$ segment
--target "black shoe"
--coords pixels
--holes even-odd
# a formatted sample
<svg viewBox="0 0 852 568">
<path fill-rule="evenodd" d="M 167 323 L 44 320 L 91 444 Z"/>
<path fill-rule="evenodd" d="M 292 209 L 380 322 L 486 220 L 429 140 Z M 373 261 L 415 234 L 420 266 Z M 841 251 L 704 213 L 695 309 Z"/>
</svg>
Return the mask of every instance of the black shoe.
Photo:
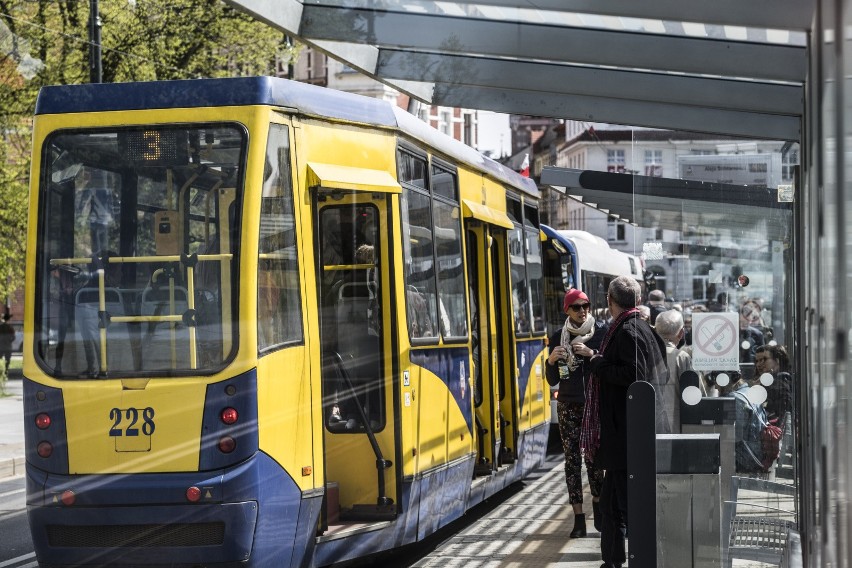
<svg viewBox="0 0 852 568">
<path fill-rule="evenodd" d="M 570 538 L 577 538 L 584 537 L 587 535 L 585 519 L 585 514 L 575 514 L 575 522 L 574 527 L 570 534 Z"/>
<path fill-rule="evenodd" d="M 595 530 L 601 533 L 602 527 L 602 521 L 601 516 L 600 505 L 599 501 L 594 501 L 594 499 L 592 503 L 593 509 L 593 522 Z"/>
</svg>

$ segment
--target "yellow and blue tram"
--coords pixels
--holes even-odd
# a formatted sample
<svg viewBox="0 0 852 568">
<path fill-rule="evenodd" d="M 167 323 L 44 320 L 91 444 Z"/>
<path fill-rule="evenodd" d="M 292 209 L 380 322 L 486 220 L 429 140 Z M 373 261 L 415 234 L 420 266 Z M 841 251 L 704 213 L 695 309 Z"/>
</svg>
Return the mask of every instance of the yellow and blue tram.
<svg viewBox="0 0 852 568">
<path fill-rule="evenodd" d="M 426 537 L 539 465 L 545 456 L 550 409 L 543 378 L 546 333 L 537 188 L 535 184 L 385 102 L 280 79 L 240 78 L 48 87 L 40 91 L 35 116 L 27 272 L 24 390 L 28 517 L 40 566 L 323 566 L 404 545 Z"/>
</svg>

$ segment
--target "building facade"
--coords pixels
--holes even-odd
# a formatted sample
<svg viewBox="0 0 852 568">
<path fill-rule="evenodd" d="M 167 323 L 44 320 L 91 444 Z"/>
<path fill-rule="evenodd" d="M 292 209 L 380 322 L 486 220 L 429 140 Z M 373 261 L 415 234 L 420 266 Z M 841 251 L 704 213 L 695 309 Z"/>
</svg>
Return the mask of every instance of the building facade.
<svg viewBox="0 0 852 568">
<path fill-rule="evenodd" d="M 799 157 L 798 146 L 776 141 L 749 141 L 712 135 L 573 121 L 565 121 L 565 137 L 555 150 L 555 162 L 557 167 L 734 184 L 763 185 L 770 187 L 792 184 Z M 741 273 L 743 267 L 718 261 L 727 246 L 745 246 L 732 234 L 729 242 L 694 233 L 659 228 L 645 229 L 570 197 L 543 186 L 545 217 L 550 225 L 559 228 L 584 230 L 606 239 L 612 247 L 644 258 L 646 270 L 653 273 L 656 286 L 677 301 L 705 302 L 713 300 L 714 284 L 727 284 Z M 757 256 L 771 263 L 771 243 L 756 242 L 744 245 L 754 248 Z M 549 147 L 543 154 L 551 156 L 554 150 Z"/>
<path fill-rule="evenodd" d="M 283 64 L 278 65 L 279 76 L 347 92 L 384 100 L 409 111 L 434 128 L 449 136 L 479 150 L 478 127 L 478 111 L 451 107 L 425 105 L 379 82 L 309 46 L 304 46 L 300 52 L 297 61 L 290 67 Z"/>
</svg>

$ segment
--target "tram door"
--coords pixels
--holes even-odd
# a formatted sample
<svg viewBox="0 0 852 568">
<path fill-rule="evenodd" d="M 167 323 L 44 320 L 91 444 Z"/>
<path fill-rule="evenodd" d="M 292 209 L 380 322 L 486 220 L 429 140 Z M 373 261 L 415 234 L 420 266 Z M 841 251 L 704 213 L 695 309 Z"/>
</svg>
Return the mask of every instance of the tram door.
<svg viewBox="0 0 852 568">
<path fill-rule="evenodd" d="M 391 255 L 386 244 L 388 203 L 384 194 L 326 192 L 320 187 L 315 200 L 318 258 L 317 274 L 321 340 L 324 437 L 324 456 L 327 487 L 337 487 L 337 504 L 331 503 L 331 512 L 323 524 L 334 524 L 338 505 L 340 522 L 393 519 L 396 501 L 396 447 L 392 373 L 389 340 L 393 332 L 385 327 L 391 319 L 389 271 L 384 269 Z"/>
<path fill-rule="evenodd" d="M 505 239 L 505 231 L 493 226 L 469 219 L 466 226 L 469 297 L 471 312 L 472 346 L 474 371 L 473 382 L 477 459 L 475 475 L 488 475 L 501 464 L 500 456 L 506 445 L 506 422 L 501 415 L 500 407 L 505 371 L 501 353 L 506 353 L 505 342 L 508 331 L 507 315 L 500 308 L 505 291 L 501 290 L 500 280 L 494 276 L 499 274 L 499 249 L 496 245 L 496 240 Z"/>
</svg>

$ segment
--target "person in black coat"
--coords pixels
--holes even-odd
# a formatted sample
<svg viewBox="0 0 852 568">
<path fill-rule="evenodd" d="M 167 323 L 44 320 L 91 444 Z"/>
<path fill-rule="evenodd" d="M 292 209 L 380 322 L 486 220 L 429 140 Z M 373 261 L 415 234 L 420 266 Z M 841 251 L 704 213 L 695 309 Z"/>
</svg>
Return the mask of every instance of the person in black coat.
<svg viewBox="0 0 852 568">
<path fill-rule="evenodd" d="M 590 313 L 590 301 L 586 294 L 576 288 L 566 291 L 563 302 L 563 311 L 567 316 L 564 327 L 549 338 L 550 354 L 546 363 L 546 379 L 551 386 L 558 386 L 557 409 L 559 428 L 565 460 L 565 471 L 570 503 L 575 516 L 574 527 L 570 534 L 571 538 L 585 537 L 587 533 L 583 503 L 582 481 L 581 477 L 582 455 L 580 447 L 580 435 L 585 399 L 585 390 L 591 371 L 588 357 L 575 355 L 575 345 L 583 344 L 595 351 L 599 347 L 608 326 L 603 322 L 598 322 Z M 590 456 L 585 456 L 585 462 L 593 505 L 595 528 L 600 530 L 600 515 L 598 506 L 604 471 L 596 467 Z"/>
<path fill-rule="evenodd" d="M 601 542 L 602 568 L 619 568 L 626 562 L 625 545 L 627 530 L 627 481 L 626 432 L 628 427 L 626 413 L 627 389 L 636 379 L 663 384 L 667 377 L 666 353 L 663 341 L 646 322 L 640 319 L 636 308 L 641 291 L 637 282 L 629 277 L 618 277 L 610 283 L 607 296 L 608 307 L 614 319 L 602 342 L 599 354 L 584 346 L 577 352 L 582 356 L 589 356 L 593 376 L 588 394 L 581 438 L 581 447 L 591 452 L 596 465 L 606 470 L 600 500 L 602 519 Z"/>
<path fill-rule="evenodd" d="M 792 377 L 789 372 L 789 357 L 784 347 L 777 345 L 764 345 L 756 348 L 755 371 L 754 378 L 762 384 L 769 383 L 765 386 L 767 393 L 767 399 L 765 406 L 768 419 L 777 419 L 777 426 L 782 427 L 785 416 L 789 411 L 792 415 L 793 407 L 793 392 Z M 771 381 L 762 376 L 767 373 L 771 376 Z"/>
</svg>

